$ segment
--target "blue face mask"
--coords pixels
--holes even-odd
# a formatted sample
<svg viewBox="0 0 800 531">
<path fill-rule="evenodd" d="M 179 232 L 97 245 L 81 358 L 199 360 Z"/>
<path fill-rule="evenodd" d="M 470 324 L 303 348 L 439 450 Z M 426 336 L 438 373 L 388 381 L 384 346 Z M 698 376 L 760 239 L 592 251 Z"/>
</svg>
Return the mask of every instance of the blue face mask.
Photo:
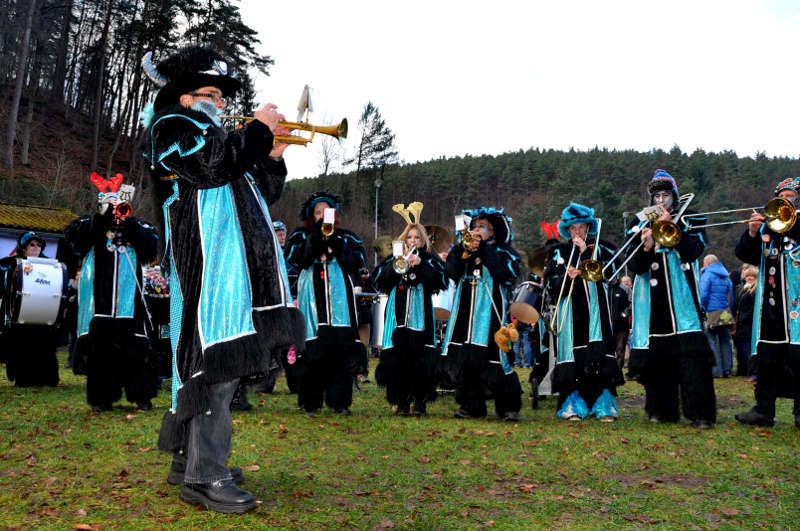
<svg viewBox="0 0 800 531">
<path fill-rule="evenodd" d="M 221 127 L 222 123 L 219 115 L 222 115 L 222 109 L 218 108 L 213 101 L 203 100 L 199 100 L 194 102 L 193 109 L 206 114 L 216 127 Z"/>
</svg>

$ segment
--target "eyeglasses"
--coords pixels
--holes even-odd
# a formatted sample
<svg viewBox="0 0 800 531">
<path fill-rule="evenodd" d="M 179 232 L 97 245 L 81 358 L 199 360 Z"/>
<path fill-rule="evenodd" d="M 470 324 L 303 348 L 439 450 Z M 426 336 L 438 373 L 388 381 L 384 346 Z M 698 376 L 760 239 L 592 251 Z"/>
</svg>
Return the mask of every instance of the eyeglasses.
<svg viewBox="0 0 800 531">
<path fill-rule="evenodd" d="M 208 98 L 215 102 L 223 105 L 225 104 L 225 100 L 220 94 L 216 93 L 191 92 L 190 95 L 194 97 L 203 97 Z"/>
</svg>

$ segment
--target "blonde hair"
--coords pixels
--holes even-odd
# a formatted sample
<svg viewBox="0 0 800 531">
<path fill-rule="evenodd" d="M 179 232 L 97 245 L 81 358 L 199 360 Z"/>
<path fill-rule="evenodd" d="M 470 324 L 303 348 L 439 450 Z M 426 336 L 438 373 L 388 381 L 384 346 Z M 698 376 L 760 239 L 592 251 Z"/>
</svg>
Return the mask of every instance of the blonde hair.
<svg viewBox="0 0 800 531">
<path fill-rule="evenodd" d="M 428 252 L 432 252 L 432 246 L 429 239 L 427 232 L 423 226 L 419 224 L 408 224 L 403 231 L 398 237 L 398 239 L 404 242 L 404 245 L 407 238 L 408 234 L 411 229 L 416 229 L 420 235 L 424 243 L 424 250 Z"/>
<path fill-rule="evenodd" d="M 750 294 L 754 293 L 757 284 L 757 280 L 759 272 L 759 268 L 755 266 L 747 264 L 742 269 L 742 277 L 745 281 L 743 287 L 746 292 Z M 753 282 L 747 282 L 747 277 L 752 275 L 757 279 Z"/>
</svg>

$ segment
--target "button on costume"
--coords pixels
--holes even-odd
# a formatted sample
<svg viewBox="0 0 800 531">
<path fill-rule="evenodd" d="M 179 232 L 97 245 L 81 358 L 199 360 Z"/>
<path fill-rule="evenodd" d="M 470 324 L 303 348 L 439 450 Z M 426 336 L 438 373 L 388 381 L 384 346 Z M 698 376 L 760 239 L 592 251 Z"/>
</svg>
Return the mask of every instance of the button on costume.
<svg viewBox="0 0 800 531">
<path fill-rule="evenodd" d="M 306 224 L 293 232 L 286 244 L 286 260 L 299 271 L 297 294 L 298 306 L 304 316 L 306 352 L 298 355 L 296 371 L 299 387 L 298 404 L 310 414 L 322 407 L 323 401 L 338 413 L 349 414 L 352 401 L 353 376 L 365 354 L 358 332 L 358 320 L 351 276 L 366 268 L 365 253 L 361 239 L 353 232 L 338 227 L 326 238 L 321 231 L 322 220 L 314 222 L 314 207 L 319 203 L 325 203 L 335 210 L 338 219 L 341 197 L 329 192 L 318 192 L 311 195 L 301 206 L 300 217 Z"/>
<path fill-rule="evenodd" d="M 65 239 L 83 260 L 79 278 L 77 332 L 73 363 L 74 373 L 87 375 L 87 400 L 96 412 L 108 409 L 120 398 L 124 387 L 127 400 L 137 404 L 143 409 L 151 409 L 150 400 L 156 396 L 158 388 L 156 360 L 148 338 L 148 317 L 143 303 L 141 266 L 150 264 L 156 257 L 158 238 L 154 228 L 136 218 L 115 216 L 115 207 L 120 201 L 117 191 L 122 181 L 122 175 L 118 174 L 109 181 L 94 173 L 91 180 L 98 186 L 101 213 L 76 219 L 65 229 Z"/>
<path fill-rule="evenodd" d="M 639 250 L 629 263 L 629 267 L 636 275 L 633 292 L 632 348 L 629 363 L 631 374 L 636 374 L 646 393 L 645 410 L 652 421 L 677 422 L 680 417 L 679 404 L 683 407 L 683 415 L 700 427 L 708 427 L 716 421 L 716 405 L 712 374 L 713 356 L 704 332 L 699 299 L 698 280 L 699 273 L 697 261 L 707 245 L 705 230 L 701 228 L 688 230 L 681 221 L 677 226 L 682 232 L 679 243 L 671 248 L 654 245 L 649 251 Z M 658 191 L 669 191 L 672 195 L 671 209 L 677 212 L 679 199 L 676 181 L 665 170 L 657 170 L 649 184 L 650 200 Z M 694 227 L 705 223 L 705 218 L 691 217 L 691 211 L 686 210 Z M 633 223 L 629 230 L 635 227 L 644 228 L 648 221 Z"/>
<path fill-rule="evenodd" d="M 434 373 L 438 359 L 439 350 L 435 330 L 436 322 L 432 304 L 432 295 L 447 287 L 447 281 L 444 262 L 431 249 L 424 227 L 419 222 L 419 215 L 422 209 L 422 203 L 412 203 L 406 210 L 403 205 L 395 205 L 394 210 L 405 217 L 408 225 L 399 239 L 405 241 L 404 237 L 413 228 L 421 237 L 426 246 L 414 250 L 421 261 L 417 266 L 409 266 L 406 272 L 398 272 L 395 267 L 399 257 L 389 256 L 375 270 L 375 282 L 381 292 L 388 294 L 384 320 L 382 348 L 376 374 L 378 384 L 386 387 L 386 397 L 389 403 L 397 407 L 396 414 L 407 415 L 412 412 L 417 415 L 425 414 L 427 402 L 435 397 Z"/>
<path fill-rule="evenodd" d="M 552 378 L 552 389 L 559 393 L 557 416 L 566 419 L 580 419 L 591 415 L 604 420 L 617 418 L 616 387 L 625 381 L 616 360 L 606 282 L 591 282 L 579 276 L 571 280 L 566 272 L 570 266 L 577 268 L 581 261 L 594 257 L 604 264 L 613 254 L 614 246 L 600 239 L 598 252 L 594 255 L 594 243 L 586 242 L 586 249 L 582 252 L 572 244 L 569 226 L 580 223 L 588 226 L 586 237 L 598 234 L 598 222 L 593 209 L 573 202 L 563 210 L 558 228 L 560 236 L 569 242 L 549 247 L 545 276 L 545 282 L 551 298 L 554 302 L 562 294 L 551 325 L 555 330 L 557 359 Z"/>
<path fill-rule="evenodd" d="M 455 416 L 482 417 L 487 413 L 486 403 L 487 389 L 495 402 L 495 409 L 498 417 L 516 421 L 520 408 L 522 391 L 518 376 L 513 369 L 509 354 L 500 350 L 494 340 L 494 335 L 505 323 L 507 317 L 508 291 L 519 275 L 521 262 L 520 255 L 512 248 L 513 234 L 510 218 L 500 209 L 482 207 L 477 209 L 461 211 L 474 222 L 479 219 L 487 219 L 493 227 L 494 237 L 489 240 L 482 240 L 476 252 L 465 252 L 460 244 L 451 249 L 446 259 L 446 272 L 456 283 L 453 305 L 444 335 L 442 352 L 444 369 L 456 387 L 456 400 L 460 407 Z"/>
<path fill-rule="evenodd" d="M 754 297 L 755 303 L 753 312 L 751 362 L 757 376 L 755 387 L 756 404 L 751 411 L 737 414 L 735 419 L 746 424 L 769 426 L 774 424 L 776 397 L 782 397 L 794 399 L 793 413 L 796 427 L 800 428 L 800 256 L 800 228 L 797 223 L 783 234 L 771 230 L 765 222 L 756 237 L 751 237 L 748 230 L 743 233 L 735 251 L 736 256 L 744 262 L 759 266 L 758 281 Z M 776 196 L 785 189 L 800 193 L 800 178 L 791 178 L 780 182 L 775 191 Z"/>
<path fill-rule="evenodd" d="M 270 157 L 274 137 L 268 126 L 257 120 L 229 133 L 221 128 L 217 109 L 209 100 L 195 102 L 193 109 L 179 104 L 180 96 L 203 86 L 217 87 L 225 97 L 241 87 L 239 81 L 227 74 L 227 65 L 218 54 L 206 48 L 188 47 L 161 62 L 157 68 L 145 61 L 145 71 L 161 88 L 154 103 L 152 115 L 145 117 L 148 127 L 144 155 L 155 181 L 158 209 L 163 215 L 165 246 L 164 270 L 169 271 L 171 324 L 170 329 L 173 357 L 172 406 L 163 418 L 158 447 L 174 454 L 171 479 L 184 472 L 181 499 L 224 512 L 245 512 L 255 507 L 254 496 L 233 486 L 226 463 L 231 443 L 230 401 L 240 378 L 267 372 L 274 351 L 294 345 L 302 349 L 302 318 L 292 303 L 286 272 L 268 208 L 279 198 L 287 172 L 284 162 Z"/>
</svg>

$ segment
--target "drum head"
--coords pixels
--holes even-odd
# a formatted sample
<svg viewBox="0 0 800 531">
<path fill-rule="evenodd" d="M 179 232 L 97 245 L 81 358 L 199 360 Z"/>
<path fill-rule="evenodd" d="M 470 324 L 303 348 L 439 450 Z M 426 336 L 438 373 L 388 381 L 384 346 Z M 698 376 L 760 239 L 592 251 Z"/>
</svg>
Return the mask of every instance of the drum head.
<svg viewBox="0 0 800 531">
<path fill-rule="evenodd" d="M 540 314 L 537 308 L 541 303 L 540 301 L 542 293 L 540 289 L 531 282 L 526 282 L 521 285 L 513 303 L 508 307 L 511 314 L 520 321 L 533 325 L 539 320 Z"/>
</svg>

